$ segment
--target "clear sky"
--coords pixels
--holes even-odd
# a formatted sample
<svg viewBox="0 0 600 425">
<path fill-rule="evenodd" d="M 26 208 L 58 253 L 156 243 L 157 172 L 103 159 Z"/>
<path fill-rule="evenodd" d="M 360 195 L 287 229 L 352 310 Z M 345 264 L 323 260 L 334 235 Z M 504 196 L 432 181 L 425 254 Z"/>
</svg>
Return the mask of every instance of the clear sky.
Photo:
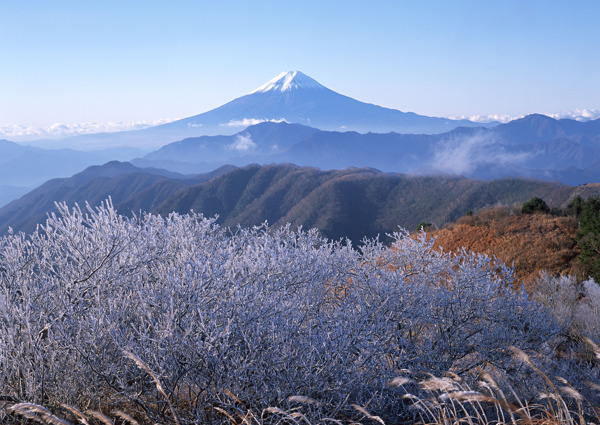
<svg viewBox="0 0 600 425">
<path fill-rule="evenodd" d="M 58 123 L 72 126 L 97 123 L 99 127 L 186 117 L 202 113 L 254 89 L 283 71 L 298 69 L 333 90 L 370 103 L 431 116 L 518 115 L 536 112 L 557 113 L 587 109 L 600 111 L 600 1 L 519 0 L 387 1 L 304 1 L 79 0 L 0 0 L 0 130 L 46 128 Z"/>
</svg>

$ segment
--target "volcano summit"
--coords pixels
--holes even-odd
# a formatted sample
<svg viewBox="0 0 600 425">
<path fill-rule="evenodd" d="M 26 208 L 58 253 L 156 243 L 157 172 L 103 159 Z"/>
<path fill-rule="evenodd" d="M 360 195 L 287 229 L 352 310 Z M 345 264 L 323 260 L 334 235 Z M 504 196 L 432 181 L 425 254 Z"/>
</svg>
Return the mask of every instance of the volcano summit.
<svg viewBox="0 0 600 425">
<path fill-rule="evenodd" d="M 374 132 L 383 133 L 388 132 L 433 134 L 448 131 L 458 126 L 481 126 L 469 121 L 457 121 L 448 119 L 428 117 L 396 110 L 358 101 L 329 89 L 300 71 L 284 72 L 248 94 L 208 112 L 164 125 L 159 127 L 191 127 L 204 129 L 204 134 L 225 134 L 227 128 L 240 130 L 248 125 L 266 121 L 283 121 L 311 126 L 324 130 L 343 131 Z"/>
<path fill-rule="evenodd" d="M 386 133 L 391 132 L 417 134 L 434 134 L 446 132 L 460 126 L 470 127 L 483 125 L 472 121 L 429 117 L 379 106 L 362 102 L 336 92 L 322 85 L 312 78 L 299 71 L 288 71 L 283 73 L 247 94 L 207 112 L 165 124 L 140 130 L 124 132 L 78 136 L 68 140 L 86 143 L 90 147 L 123 146 L 156 147 L 184 138 L 205 135 L 231 135 L 250 125 L 266 121 L 296 123 L 318 128 L 324 130 Z"/>
</svg>

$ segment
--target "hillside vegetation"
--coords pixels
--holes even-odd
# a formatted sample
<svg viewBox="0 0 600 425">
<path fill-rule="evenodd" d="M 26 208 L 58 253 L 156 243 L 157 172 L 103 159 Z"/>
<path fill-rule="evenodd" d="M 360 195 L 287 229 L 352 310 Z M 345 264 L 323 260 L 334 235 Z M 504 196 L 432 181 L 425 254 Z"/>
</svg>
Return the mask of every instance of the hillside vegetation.
<svg viewBox="0 0 600 425">
<path fill-rule="evenodd" d="M 457 222 L 447 225 L 441 230 L 429 232 L 429 235 L 435 238 L 435 245 L 449 251 L 455 251 L 461 248 L 496 257 L 505 263 L 514 266 L 517 281 L 525 281 L 528 288 L 538 279 L 541 271 L 546 271 L 551 274 L 568 274 L 582 277 L 582 271 L 577 259 L 580 253 L 576 238 L 578 221 L 575 217 L 555 216 L 548 214 L 521 214 L 519 209 L 504 206 L 487 208 L 475 214 L 460 218 Z"/>
<path fill-rule="evenodd" d="M 342 131 L 336 126 L 329 132 L 312 120 L 319 129 L 283 122 L 265 122 L 248 127 L 232 135 L 194 137 L 171 143 L 154 152 L 133 161 L 138 166 L 164 168 L 183 173 L 207 171 L 225 163 L 243 166 L 254 163 L 291 163 L 328 169 L 343 169 L 351 166 L 376 168 L 381 170 L 416 175 L 445 174 L 481 179 L 496 179 L 506 177 L 526 177 L 577 185 L 599 180 L 600 141 L 600 120 L 581 122 L 570 120 L 556 120 L 544 115 L 534 114 L 503 124 L 461 125 L 455 122 L 444 124 L 445 129 L 440 132 L 379 132 L 373 128 L 354 131 L 348 126 Z M 365 117 L 359 113 L 356 118 Z"/>
<path fill-rule="evenodd" d="M 436 247 L 453 252 L 463 249 L 496 257 L 501 261 L 514 267 L 518 282 L 524 282 L 527 289 L 533 291 L 541 272 L 553 275 L 569 275 L 580 281 L 591 277 L 600 282 L 600 206 L 600 199 L 596 196 L 585 199 L 578 194 L 565 209 L 555 208 L 551 210 L 542 198 L 534 197 L 522 205 L 486 207 L 473 214 L 470 212 L 455 222 L 446 224 L 442 230 L 433 230 L 427 233 L 434 239 Z M 585 193 L 585 187 L 579 187 L 580 193 Z"/>
<path fill-rule="evenodd" d="M 129 164 L 112 162 L 99 167 L 93 167 L 68 179 L 55 179 L 6 206 L 0 209 L 0 232 L 6 232 L 8 228 L 29 233 L 45 221 L 47 212 L 57 212 L 54 201 L 61 202 L 97 205 L 109 195 L 121 213 L 130 215 L 144 211 L 166 215 L 174 211 L 183 214 L 193 211 L 209 216 L 218 215 L 217 224 L 231 227 L 260 225 L 266 221 L 275 227 L 291 223 L 292 227 L 318 228 L 322 235 L 331 239 L 350 238 L 356 245 L 364 238 L 380 237 L 389 242 L 385 235 L 398 230 L 398 226 L 413 231 L 423 220 L 440 228 L 446 223 L 455 221 L 471 210 L 477 210 L 489 205 L 521 203 L 534 196 L 541 196 L 552 207 L 564 208 L 577 195 L 588 196 L 600 193 L 600 184 L 574 187 L 554 183 L 523 179 L 509 179 L 481 181 L 458 177 L 436 176 L 409 176 L 385 173 L 369 168 L 352 168 L 344 170 L 322 170 L 285 164 L 263 166 L 253 165 L 241 168 L 225 167 L 203 175 L 187 177 L 159 170 L 137 168 Z"/>
<path fill-rule="evenodd" d="M 261 224 L 265 220 L 276 227 L 290 222 L 293 227 L 318 228 L 323 235 L 334 240 L 347 237 L 355 242 L 395 231 L 399 226 L 413 230 L 423 219 L 440 225 L 455 220 L 469 210 L 497 203 L 508 204 L 525 201 L 535 194 L 541 193 L 556 205 L 568 203 L 573 187 L 522 179 L 506 179 L 486 182 L 457 177 L 444 177 L 440 176 L 420 177 L 383 173 L 373 169 L 355 169 L 322 171 L 318 169 L 285 165 L 243 167 L 218 177 L 206 183 L 187 188 L 169 198 L 155 210 L 163 215 L 173 211 L 185 214 L 191 210 L 210 216 L 218 214 L 218 223 L 228 226 L 248 226 Z"/>
</svg>

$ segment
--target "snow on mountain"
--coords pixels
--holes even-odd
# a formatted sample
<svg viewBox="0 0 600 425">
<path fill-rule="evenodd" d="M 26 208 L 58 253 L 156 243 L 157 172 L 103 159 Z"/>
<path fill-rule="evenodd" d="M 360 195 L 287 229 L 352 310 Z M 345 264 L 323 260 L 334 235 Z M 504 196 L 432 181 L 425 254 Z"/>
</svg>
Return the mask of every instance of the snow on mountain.
<svg viewBox="0 0 600 425">
<path fill-rule="evenodd" d="M 456 120 L 423 116 L 410 112 L 404 112 L 359 101 L 334 91 L 322 85 L 312 78 L 299 71 L 290 71 L 282 73 L 248 94 L 233 100 L 219 107 L 207 112 L 157 127 L 157 129 L 176 129 L 182 131 L 198 127 L 202 135 L 231 134 L 244 128 L 234 124 L 250 122 L 282 121 L 310 126 L 324 130 L 370 132 L 392 132 L 419 134 L 434 134 L 448 131 L 459 126 L 469 127 L 487 125 L 463 120 Z"/>
<path fill-rule="evenodd" d="M 411 134 L 437 134 L 449 131 L 457 127 L 489 126 L 490 124 L 475 123 L 467 120 L 457 120 L 424 116 L 409 112 L 405 112 L 359 101 L 334 91 L 322 85 L 312 78 L 299 71 L 284 72 L 248 94 L 240 97 L 209 111 L 168 123 L 140 130 L 111 133 L 82 135 L 62 140 L 72 146 L 141 146 L 154 149 L 174 141 L 206 135 L 230 135 L 239 132 L 249 124 L 264 122 L 283 122 L 300 124 L 326 130 L 388 133 L 393 132 Z"/>
<path fill-rule="evenodd" d="M 270 92 L 268 91 L 283 92 L 301 89 L 327 89 L 315 80 L 299 71 L 289 71 L 287 72 L 283 72 L 268 82 L 249 93 L 249 94 Z"/>
</svg>

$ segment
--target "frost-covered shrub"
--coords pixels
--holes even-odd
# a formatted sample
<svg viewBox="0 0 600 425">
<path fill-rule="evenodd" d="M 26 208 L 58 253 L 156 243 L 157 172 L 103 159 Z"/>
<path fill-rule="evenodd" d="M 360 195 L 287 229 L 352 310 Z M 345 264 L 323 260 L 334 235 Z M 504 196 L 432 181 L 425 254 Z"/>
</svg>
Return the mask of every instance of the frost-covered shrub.
<svg viewBox="0 0 600 425">
<path fill-rule="evenodd" d="M 556 319 L 564 329 L 579 334 L 589 337 L 596 341 L 600 339 L 600 287 L 593 278 L 583 281 L 579 281 L 573 276 L 552 276 L 543 271 L 535 284 L 536 291 L 534 295 L 537 300 L 551 310 Z"/>
<path fill-rule="evenodd" d="M 391 248 L 371 239 L 355 250 L 349 244 L 322 239 L 315 230 L 271 229 L 265 226 L 230 231 L 197 214 L 124 218 L 108 203 L 96 209 L 59 205 L 60 216 L 52 216 L 31 236 L 9 234 L 0 240 L 0 394 L 35 403 L 66 403 L 97 408 L 123 403 L 151 412 L 166 408 L 149 380 L 123 352 L 129 352 L 140 358 L 161 381 L 173 404 L 192 420 L 210 423 L 215 407 L 234 399 L 241 409 L 260 410 L 270 405 L 283 406 L 290 395 L 302 395 L 334 407 L 347 400 L 381 411 L 400 405 L 386 386 L 402 369 L 437 374 L 449 370 L 466 372 L 489 362 L 499 366 L 512 362 L 508 346 L 539 352 L 559 328 L 545 308 L 511 288 L 512 270 L 486 256 L 463 252 L 453 255 L 437 251 L 423 233 L 414 239 L 404 232 L 394 234 Z"/>
<path fill-rule="evenodd" d="M 600 286 L 591 278 L 585 281 L 579 281 L 573 276 L 552 276 L 543 271 L 535 283 L 534 298 L 547 307 L 552 313 L 560 326 L 561 332 L 557 338 L 553 339 L 552 344 L 554 363 L 550 366 L 556 376 L 568 376 L 570 383 L 580 388 L 582 393 L 597 405 L 599 401 L 597 393 L 600 368 L 600 348 L 598 344 L 600 340 Z M 590 385 L 590 381 L 596 383 Z"/>
</svg>

